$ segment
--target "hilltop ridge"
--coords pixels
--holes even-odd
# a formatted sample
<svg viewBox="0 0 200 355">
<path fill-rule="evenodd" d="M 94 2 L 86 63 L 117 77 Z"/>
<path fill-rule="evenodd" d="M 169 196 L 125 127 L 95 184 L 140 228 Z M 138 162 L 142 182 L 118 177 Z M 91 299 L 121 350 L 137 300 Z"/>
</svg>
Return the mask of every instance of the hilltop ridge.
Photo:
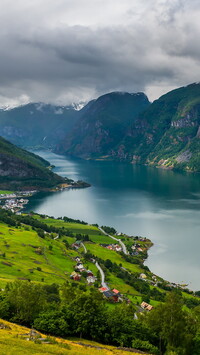
<svg viewBox="0 0 200 355">
<path fill-rule="evenodd" d="M 53 173 L 50 168 L 50 164 L 42 158 L 34 154 L 20 148 L 0 137 L 0 189 L 4 190 L 8 189 L 12 190 L 41 189 L 53 188 L 59 184 L 66 182 L 66 180 L 58 175 Z"/>
</svg>

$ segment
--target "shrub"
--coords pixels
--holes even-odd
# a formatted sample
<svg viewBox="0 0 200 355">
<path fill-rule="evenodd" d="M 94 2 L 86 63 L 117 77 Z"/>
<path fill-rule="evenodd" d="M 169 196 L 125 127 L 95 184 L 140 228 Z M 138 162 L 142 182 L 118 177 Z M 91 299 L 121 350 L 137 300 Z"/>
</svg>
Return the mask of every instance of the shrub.
<svg viewBox="0 0 200 355">
<path fill-rule="evenodd" d="M 134 339 L 136 340 L 133 340 L 132 345 L 133 348 L 138 349 L 144 351 L 149 351 L 156 355 L 160 353 L 159 352 L 158 348 L 147 341 L 142 340 L 138 339 Z"/>
</svg>

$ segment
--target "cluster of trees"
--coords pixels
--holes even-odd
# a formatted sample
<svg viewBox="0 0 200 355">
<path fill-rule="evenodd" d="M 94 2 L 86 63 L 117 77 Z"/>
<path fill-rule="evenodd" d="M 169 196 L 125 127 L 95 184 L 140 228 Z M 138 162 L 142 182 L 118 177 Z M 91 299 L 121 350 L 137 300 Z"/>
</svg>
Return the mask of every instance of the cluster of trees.
<svg viewBox="0 0 200 355">
<path fill-rule="evenodd" d="M 166 302 L 161 304 L 150 312 L 140 315 L 138 312 L 138 320 L 134 316 L 136 310 L 133 305 L 121 304 L 116 306 L 116 308 L 109 308 L 99 292 L 93 287 L 89 291 L 82 288 L 76 283 L 66 283 L 60 287 L 57 284 L 47 285 L 36 284 L 28 281 L 16 281 L 6 285 L 5 290 L 0 292 L 0 317 L 4 319 L 22 324 L 28 326 L 34 326 L 37 330 L 52 335 L 64 337 L 71 336 L 77 336 L 113 345 L 129 347 L 134 347 L 141 350 L 148 351 L 154 354 L 195 355 L 200 354 L 200 306 L 194 308 L 190 313 L 183 310 L 182 298 L 178 292 L 171 292 L 167 297 Z"/>
<path fill-rule="evenodd" d="M 101 226 L 101 227 L 107 234 L 114 235 L 117 233 L 116 229 L 112 227 L 106 226 Z"/>
<path fill-rule="evenodd" d="M 75 236 L 77 240 L 88 241 L 90 241 L 90 239 L 88 234 L 83 234 L 79 233 L 74 235 Z"/>
<path fill-rule="evenodd" d="M 84 224 L 82 225 L 87 225 L 88 223 L 84 221 L 77 219 L 73 219 L 65 216 L 62 218 L 65 222 L 75 223 Z"/>
</svg>

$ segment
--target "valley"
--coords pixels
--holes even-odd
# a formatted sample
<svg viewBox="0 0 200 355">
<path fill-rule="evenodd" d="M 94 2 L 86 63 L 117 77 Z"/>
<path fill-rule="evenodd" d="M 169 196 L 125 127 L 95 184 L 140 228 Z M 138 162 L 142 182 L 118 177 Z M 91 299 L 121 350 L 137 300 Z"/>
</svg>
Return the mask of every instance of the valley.
<svg viewBox="0 0 200 355">
<path fill-rule="evenodd" d="M 2 131 L 11 134 L 11 140 L 19 145 L 23 142 L 30 149 L 38 149 L 30 153 L 1 138 L 0 143 L 0 197 L 1 201 L 0 218 L 0 262 L 1 266 L 0 285 L 0 317 L 10 321 L 34 327 L 39 331 L 64 337 L 75 336 L 118 346 L 117 351 L 123 352 L 124 346 L 129 347 L 158 354 L 158 334 L 154 335 L 154 316 L 160 323 L 160 329 L 165 325 L 160 317 L 174 305 L 179 308 L 183 325 L 193 334 L 189 342 L 192 347 L 198 347 L 195 335 L 199 326 L 190 327 L 196 319 L 200 305 L 198 272 L 199 198 L 199 176 L 187 172 L 199 172 L 199 84 L 192 84 L 168 93 L 151 104 L 143 93 L 134 94 L 115 92 L 104 95 L 90 102 L 79 111 L 74 108 L 32 104 L 9 111 L 2 111 L 2 124 L 10 120 L 15 126 L 15 116 L 20 117 L 18 122 L 22 125 L 25 111 L 30 122 L 32 114 L 36 119 L 32 127 L 32 136 L 28 146 L 28 131 L 24 130 L 25 136 L 12 129 Z M 173 341 L 160 330 L 161 346 L 164 350 Z M 183 331 L 184 344 L 179 345 L 181 349 L 186 347 L 186 332 Z M 34 135 L 40 125 L 41 133 L 34 142 Z M 53 126 L 46 127 L 47 116 L 51 119 Z M 58 121 L 62 134 L 58 134 L 57 125 Z M 158 170 L 154 168 L 162 167 L 166 170 Z M 178 313 L 174 313 L 175 322 Z"/>
<path fill-rule="evenodd" d="M 189 322 L 187 313 L 182 308 L 182 304 L 177 304 L 181 298 L 187 312 L 192 313 L 200 304 L 199 292 L 194 293 L 183 286 L 167 282 L 150 271 L 144 264 L 148 250 L 152 245 L 151 241 L 145 238 L 116 233 L 114 228 L 106 226 L 90 225 L 83 221 L 65 217 L 56 219 L 52 217 L 30 213 L 17 215 L 1 209 L 0 214 L 0 262 L 1 266 L 0 287 L 0 316 L 5 320 L 13 321 L 23 325 L 35 325 L 30 332 L 26 327 L 26 334 L 22 327 L 19 334 L 19 326 L 5 321 L 0 322 L 0 340 L 4 347 L 5 355 L 8 351 L 5 343 L 13 345 L 19 350 L 29 351 L 38 347 L 33 344 L 40 344 L 40 350 L 45 352 L 45 348 L 51 353 L 49 344 L 57 345 L 51 349 L 56 354 L 60 345 L 60 354 L 65 354 L 64 349 L 75 351 L 76 343 L 81 346 L 77 353 L 78 354 L 87 347 L 95 349 L 123 354 L 124 350 L 128 352 L 137 353 L 137 349 L 158 354 L 158 340 L 151 332 L 151 326 L 147 323 L 157 310 L 161 316 L 162 307 L 171 307 L 171 303 L 176 297 L 176 307 L 180 307 L 184 322 Z M 126 249 L 126 253 L 109 248 L 113 245 L 113 238 L 120 240 Z M 33 342 L 30 350 L 25 346 L 24 339 Z M 13 339 L 11 329 L 16 329 L 18 334 L 17 339 Z M 69 339 L 69 335 L 81 337 L 78 344 L 76 338 Z M 96 344 L 90 341 L 101 341 L 106 345 Z M 6 339 L 6 343 L 1 338 L 2 330 Z M 55 337 L 45 336 L 39 332 L 44 332 Z M 118 348 L 109 347 L 105 344 L 112 344 Z M 82 341 L 82 337 L 87 338 L 89 342 Z M 143 337 L 145 328 L 149 332 Z M 66 339 L 56 339 L 56 335 Z M 120 328 L 116 327 L 120 320 Z"/>
</svg>

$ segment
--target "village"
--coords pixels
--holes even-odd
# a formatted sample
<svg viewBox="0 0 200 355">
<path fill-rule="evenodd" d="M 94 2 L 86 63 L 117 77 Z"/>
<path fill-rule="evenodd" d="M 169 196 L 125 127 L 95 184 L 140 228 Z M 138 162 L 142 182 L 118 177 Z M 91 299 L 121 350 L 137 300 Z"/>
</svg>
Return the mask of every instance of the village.
<svg viewBox="0 0 200 355">
<path fill-rule="evenodd" d="M 19 211 L 23 209 L 25 204 L 26 205 L 29 201 L 28 199 L 19 198 L 21 199 L 13 198 L 9 198 L 11 199 L 6 199 L 4 202 L 4 203 L 2 207 L 4 209 L 12 211 L 10 212 L 15 212 L 19 213 Z"/>
<path fill-rule="evenodd" d="M 101 280 L 101 286 L 98 290 L 106 300 L 112 303 L 126 302 L 127 304 L 131 303 L 130 299 L 124 295 L 118 290 L 115 288 L 111 289 L 105 281 L 105 276 L 104 272 L 98 263 L 94 258 L 91 258 L 90 262 L 94 263 L 100 272 Z M 75 281 L 79 281 L 84 278 L 86 279 L 88 285 L 93 285 L 98 283 L 97 277 L 94 275 L 92 271 L 85 268 L 80 256 L 79 255 L 74 258 L 76 264 L 74 267 L 74 271 L 71 273 L 70 278 Z M 153 306 L 144 301 L 136 308 L 138 308 L 137 312 L 151 311 L 153 308 Z M 117 244 L 100 244 L 101 246 L 106 248 L 110 250 L 113 250 L 117 252 L 122 252 L 122 247 Z M 148 279 L 146 274 L 142 273 L 139 275 L 139 279 L 150 283 L 156 286 L 157 280 L 155 275 L 153 281 Z M 71 245 L 73 249 L 77 250 L 81 247 L 83 247 L 85 252 L 87 252 L 86 248 L 81 240 L 77 240 Z M 133 250 L 138 250 L 138 244 L 133 243 Z M 147 241 L 143 237 L 143 241 Z M 137 318 L 137 313 L 136 316 Z"/>
<path fill-rule="evenodd" d="M 38 191 L 34 190 L 31 190 L 29 191 L 23 191 L 8 193 L 9 192 L 1 193 L 0 196 L 1 206 L 3 209 L 10 210 L 11 212 L 20 213 L 18 212 L 24 208 L 24 206 L 30 201 L 26 198 L 30 197 Z"/>
</svg>

